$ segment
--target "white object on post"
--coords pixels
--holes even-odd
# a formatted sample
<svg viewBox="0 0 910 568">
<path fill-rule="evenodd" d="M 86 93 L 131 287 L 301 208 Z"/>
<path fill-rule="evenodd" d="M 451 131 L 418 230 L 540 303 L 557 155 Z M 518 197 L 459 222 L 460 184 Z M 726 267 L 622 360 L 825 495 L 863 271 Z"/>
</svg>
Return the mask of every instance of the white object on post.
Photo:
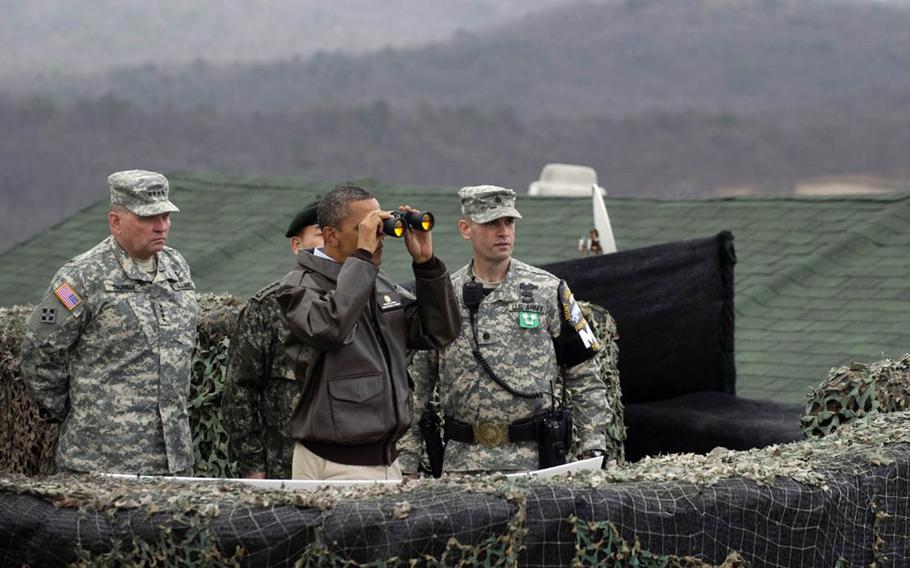
<svg viewBox="0 0 910 568">
<path fill-rule="evenodd" d="M 597 184 L 597 172 L 592 168 L 587 166 L 557 163 L 549 163 L 544 166 L 541 172 L 540 179 L 531 183 L 528 192 L 528 196 L 569 197 L 584 197 L 588 196 L 592 184 Z"/>
<path fill-rule="evenodd" d="M 604 254 L 612 253 L 617 251 L 613 232 L 606 206 L 603 199 L 602 190 L 596 183 L 592 183 L 591 189 L 593 204 L 593 208 L 594 226 L 597 231 L 601 248 Z"/>
</svg>

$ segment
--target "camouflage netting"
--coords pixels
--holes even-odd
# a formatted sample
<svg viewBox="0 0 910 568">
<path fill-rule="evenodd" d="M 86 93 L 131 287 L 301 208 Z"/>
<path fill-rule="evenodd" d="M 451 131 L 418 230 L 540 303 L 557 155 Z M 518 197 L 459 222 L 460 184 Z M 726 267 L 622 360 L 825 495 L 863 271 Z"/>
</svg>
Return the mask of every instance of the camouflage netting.
<svg viewBox="0 0 910 568">
<path fill-rule="evenodd" d="M 39 422 L 18 376 L 19 339 L 26 308 L 0 310 L 0 436 L 3 440 L 0 476 L 0 565 L 83 566 L 168 565 L 314 565 L 318 566 L 487 565 L 730 566 L 898 566 L 910 564 L 910 435 L 906 413 L 876 414 L 821 439 L 745 452 L 716 451 L 704 457 L 689 454 L 656 458 L 551 483 L 463 477 L 406 483 L 401 486 L 322 490 L 312 493 L 259 490 L 234 482 L 202 481 L 189 484 L 166 479 L 144 482 L 89 476 L 27 476 L 47 473 L 57 431 Z M 226 345 L 240 304 L 235 298 L 205 295 L 191 396 L 198 476 L 231 476 L 232 469 L 218 415 Z M 609 435 L 616 441 L 624 437 L 620 412 Z"/>
<path fill-rule="evenodd" d="M 809 394 L 805 412 L 801 420 L 801 425 L 807 437 L 821 437 L 836 431 L 842 424 L 876 413 L 910 410 L 910 353 L 897 361 L 887 359 L 869 364 L 851 362 L 846 366 L 832 369 L 825 380 Z"/>
<path fill-rule="evenodd" d="M 197 344 L 194 354 L 189 410 L 194 449 L 194 473 L 200 477 L 235 477 L 235 465 L 229 458 L 227 450 L 228 438 L 221 424 L 221 401 L 227 367 L 227 347 L 242 305 L 239 299 L 230 295 L 216 296 L 205 294 L 199 297 L 201 312 Z"/>
<path fill-rule="evenodd" d="M 605 383 L 608 413 L 608 420 L 605 426 L 606 438 L 605 458 L 607 462 L 614 461 L 621 464 L 625 462 L 625 451 L 626 431 L 620 381 L 616 368 L 608 362 L 617 360 L 618 354 L 618 347 L 614 337 L 608 339 L 608 335 L 616 333 L 616 325 L 606 310 L 600 306 L 580 300 L 579 304 L 585 317 L 589 321 L 598 340 L 605 349 L 598 357 L 599 367 L 601 376 Z"/>
<path fill-rule="evenodd" d="M 910 564 L 910 432 L 907 413 L 877 414 L 856 422 L 825 438 L 743 452 L 719 450 L 710 454 L 666 456 L 550 482 L 515 481 L 500 477 L 464 477 L 406 482 L 399 486 L 379 486 L 299 492 L 260 490 L 234 482 L 110 479 L 94 476 L 0 477 L 0 563 L 48 566 L 192 565 L 317 566 L 581 565 L 632 566 L 905 566 Z"/>
<path fill-rule="evenodd" d="M 193 370 L 189 406 L 195 458 L 194 475 L 201 477 L 234 477 L 237 471 L 227 452 L 227 436 L 221 424 L 221 400 L 226 369 L 227 346 L 242 304 L 238 298 L 228 295 L 201 294 L 199 298 L 201 311 L 197 348 L 194 353 Z M 58 427 L 39 420 L 37 408 L 29 397 L 19 374 L 19 362 L 21 338 L 24 332 L 24 321 L 31 307 L 19 306 L 11 308 L 0 308 L 0 403 L 0 437 L 4 442 L 4 451 L 0 457 L 0 473 L 46 474 L 55 472 L 53 459 Z M 614 409 L 606 426 L 608 445 L 606 452 L 608 460 L 624 461 L 623 444 L 625 436 L 619 379 L 607 364 L 602 364 L 609 407 Z M 605 334 L 610 333 L 606 312 L 598 306 L 584 304 L 587 313 L 592 315 L 592 326 L 605 346 Z"/>
<path fill-rule="evenodd" d="M 242 304 L 238 298 L 228 295 L 202 294 L 199 298 L 202 316 L 198 328 L 199 337 L 194 357 L 189 407 L 194 440 L 195 464 L 195 475 L 206 477 L 230 477 L 233 472 L 233 464 L 228 460 L 226 435 L 221 425 L 220 412 L 221 394 L 223 387 L 227 344 Z M 32 308 L 25 306 L 0 309 L 0 438 L 3 442 L 3 451 L 0 455 L 0 473 L 17 473 L 29 475 L 41 475 L 54 472 L 54 449 L 57 438 L 57 426 L 40 421 L 37 408 L 28 395 L 19 373 L 19 360 L 25 320 Z"/>
<path fill-rule="evenodd" d="M 57 425 L 49 425 L 40 420 L 37 408 L 28 395 L 19 374 L 19 360 L 21 353 L 21 339 L 24 333 L 25 319 L 31 311 L 30 307 L 19 306 L 10 308 L 0 307 L 0 443 L 0 472 L 34 474 L 47 473 L 53 470 L 54 449 L 58 433 Z"/>
</svg>

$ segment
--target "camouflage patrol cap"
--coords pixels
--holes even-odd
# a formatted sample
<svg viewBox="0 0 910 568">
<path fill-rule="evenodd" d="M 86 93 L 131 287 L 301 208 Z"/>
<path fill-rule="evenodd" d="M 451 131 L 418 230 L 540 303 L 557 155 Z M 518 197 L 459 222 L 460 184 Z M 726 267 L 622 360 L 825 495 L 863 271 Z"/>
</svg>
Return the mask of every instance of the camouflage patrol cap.
<svg viewBox="0 0 910 568">
<path fill-rule="evenodd" d="M 515 209 L 516 193 L 511 189 L 488 185 L 464 187 L 458 191 L 461 202 L 462 215 L 477 223 L 486 223 L 504 217 L 522 218 L 521 214 Z"/>
<path fill-rule="evenodd" d="M 167 178 L 160 173 L 142 170 L 129 170 L 112 173 L 108 178 L 111 196 L 111 205 L 124 207 L 136 215 L 141 217 L 157 215 L 170 212 L 176 212 L 180 210 L 168 199 L 169 185 Z"/>
</svg>

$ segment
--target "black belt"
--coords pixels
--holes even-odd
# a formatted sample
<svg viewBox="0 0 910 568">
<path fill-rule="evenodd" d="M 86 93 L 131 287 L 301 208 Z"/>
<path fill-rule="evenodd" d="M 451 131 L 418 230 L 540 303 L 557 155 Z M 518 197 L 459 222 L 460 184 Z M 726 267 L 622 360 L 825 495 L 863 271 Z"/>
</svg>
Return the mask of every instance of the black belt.
<svg viewBox="0 0 910 568">
<path fill-rule="evenodd" d="M 445 438 L 471 444 L 478 444 L 490 447 L 500 446 L 508 443 L 536 441 L 537 437 L 536 432 L 537 416 L 519 420 L 509 424 L 489 422 L 483 422 L 473 425 L 447 417 L 445 419 Z"/>
</svg>

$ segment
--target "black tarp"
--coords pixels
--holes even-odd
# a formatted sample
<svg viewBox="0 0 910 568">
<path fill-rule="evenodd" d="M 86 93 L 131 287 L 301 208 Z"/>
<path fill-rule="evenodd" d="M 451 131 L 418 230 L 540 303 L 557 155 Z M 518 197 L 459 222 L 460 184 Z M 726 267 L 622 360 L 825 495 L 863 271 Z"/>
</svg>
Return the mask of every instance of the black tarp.
<svg viewBox="0 0 910 568">
<path fill-rule="evenodd" d="M 712 237 L 670 243 L 546 265 L 542 267 L 568 281 L 576 297 L 606 307 L 616 320 L 619 333 L 619 367 L 627 430 L 626 457 L 630 460 L 661 453 L 706 452 L 718 446 L 739 450 L 798 440 L 803 436 L 799 424 L 802 405 L 743 399 L 735 396 L 736 376 L 734 357 L 734 268 L 736 261 L 732 233 L 724 231 Z"/>
<path fill-rule="evenodd" d="M 608 309 L 616 321 L 620 336 L 619 370 L 624 402 L 633 403 L 668 399 L 682 394 L 703 391 L 735 392 L 734 333 L 734 266 L 736 261 L 732 233 L 724 231 L 712 237 L 669 243 L 545 265 L 541 267 L 566 280 L 577 298 L 595 303 Z"/>
</svg>

